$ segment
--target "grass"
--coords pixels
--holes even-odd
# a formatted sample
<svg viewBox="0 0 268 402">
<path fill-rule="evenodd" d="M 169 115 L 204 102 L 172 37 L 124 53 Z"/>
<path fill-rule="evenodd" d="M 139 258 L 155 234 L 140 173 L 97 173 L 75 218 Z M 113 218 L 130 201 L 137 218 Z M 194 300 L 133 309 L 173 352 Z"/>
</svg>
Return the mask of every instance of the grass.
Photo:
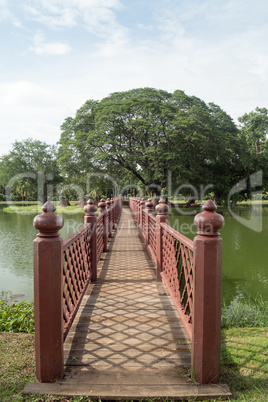
<svg viewBox="0 0 268 402">
<path fill-rule="evenodd" d="M 233 395 L 231 400 L 236 401 L 268 401 L 268 328 L 232 328 L 223 330 L 222 331 L 221 369 L 221 381 L 228 384 Z"/>
<path fill-rule="evenodd" d="M 268 327 L 267 320 L 268 302 L 259 298 L 254 301 L 238 301 L 223 309 L 223 321 L 226 328 L 222 329 L 221 368 L 221 383 L 227 383 L 233 395 L 232 401 L 268 401 Z M 33 303 L 23 302 L 8 304 L 10 292 L 1 292 L 0 298 L 0 401 L 57 401 L 90 401 L 90 399 L 79 397 L 73 399 L 35 396 L 24 396 L 20 392 L 28 381 L 35 381 L 34 342 L 34 326 Z"/>
<path fill-rule="evenodd" d="M 27 382 L 35 380 L 34 367 L 35 364 L 34 359 L 34 335 L 24 334 L 4 333 L 0 333 L 0 359 L 1 363 L 0 368 L 0 401 L 14 401 L 23 400 L 20 392 L 26 383 Z"/>
<path fill-rule="evenodd" d="M 241 327 L 268 327 L 268 300 L 263 299 L 260 295 L 256 299 L 252 300 L 243 298 L 244 299 L 233 300 L 229 306 L 223 306 L 222 311 L 222 328 Z"/>
<path fill-rule="evenodd" d="M 33 205 L 29 205 L 25 206 L 14 205 L 3 208 L 4 212 L 10 213 L 29 214 L 40 214 L 43 212 L 41 208 L 41 204 L 37 204 Z M 83 213 L 83 208 L 79 206 L 75 205 L 71 205 L 66 207 L 59 206 L 57 202 L 53 202 L 56 207 L 56 209 L 55 213 L 67 214 L 82 213 Z"/>
<path fill-rule="evenodd" d="M 229 386 L 233 395 L 231 401 L 266 402 L 268 398 L 268 361 L 267 357 L 268 345 L 268 328 L 232 328 L 222 330 L 221 369 L 221 383 L 227 383 Z M 69 398 L 45 396 L 27 395 L 22 395 L 21 391 L 26 383 L 30 381 L 35 381 L 34 366 L 34 335 L 22 334 L 0 333 L 0 400 L 4 402 L 11 401 L 89 401 L 91 399 L 83 397 Z M 148 398 L 147 401 L 154 401 Z"/>
</svg>

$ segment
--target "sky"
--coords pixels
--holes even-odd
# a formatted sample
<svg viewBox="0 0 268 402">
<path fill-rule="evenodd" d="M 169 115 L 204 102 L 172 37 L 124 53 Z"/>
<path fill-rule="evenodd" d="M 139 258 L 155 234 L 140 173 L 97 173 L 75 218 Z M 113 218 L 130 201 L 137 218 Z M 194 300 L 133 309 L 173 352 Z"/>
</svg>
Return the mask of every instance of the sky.
<svg viewBox="0 0 268 402">
<path fill-rule="evenodd" d="M 207 102 L 214 102 L 229 114 L 237 124 L 238 117 L 259 107 L 268 107 L 268 0 L 50 0 L 0 0 L 0 116 L 1 122 L 0 155 L 8 153 L 14 142 L 32 138 L 51 144 L 56 144 L 60 137 L 60 126 L 68 116 L 74 117 L 77 110 L 89 99 L 100 100 L 114 92 L 130 90 L 134 88 L 149 87 L 166 90 L 172 92 L 177 89 L 182 90 L 188 95 L 194 95 Z"/>
</svg>

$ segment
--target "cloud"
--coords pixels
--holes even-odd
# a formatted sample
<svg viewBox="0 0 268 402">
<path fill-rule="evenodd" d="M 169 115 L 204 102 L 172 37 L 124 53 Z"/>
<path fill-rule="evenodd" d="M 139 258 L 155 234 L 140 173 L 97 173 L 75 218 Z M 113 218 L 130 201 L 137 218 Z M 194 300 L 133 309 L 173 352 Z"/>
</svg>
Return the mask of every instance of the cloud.
<svg viewBox="0 0 268 402">
<path fill-rule="evenodd" d="M 72 27 L 77 25 L 76 16 L 77 18 L 77 11 L 71 7 L 63 4 L 52 4 L 55 3 L 62 3 L 59 1 L 53 2 L 48 0 L 47 5 L 41 1 L 39 1 L 35 8 L 34 6 L 28 4 L 24 5 L 24 9 L 26 13 L 28 18 L 42 24 L 52 28 Z"/>
<path fill-rule="evenodd" d="M 22 26 L 22 25 L 19 19 L 15 17 L 15 15 L 10 11 L 9 6 L 7 0 L 0 0 L 0 21 L 9 21 L 16 27 L 21 28 Z"/>
<path fill-rule="evenodd" d="M 123 46 L 128 43 L 128 28 L 118 23 L 117 18 L 116 11 L 123 7 L 119 0 L 93 0 L 89 1 L 85 0 L 39 0 L 33 4 L 29 1 L 23 6 L 28 19 L 42 24 L 52 30 L 63 30 L 76 28 L 83 29 L 100 40 L 96 47 L 104 45 L 103 52 L 108 55 L 113 53 Z M 30 49 L 39 54 L 62 52 L 64 53 L 68 51 L 68 48 L 62 44 L 49 44 L 39 43 L 44 40 L 38 36 L 35 39 L 38 43 Z"/>
<path fill-rule="evenodd" d="M 34 7 L 29 1 L 23 6 L 28 15 L 28 18 L 43 24 L 51 28 L 59 28 L 66 27 L 70 28 L 82 24 L 84 28 L 91 30 L 96 30 L 96 35 L 100 35 L 102 36 L 105 31 L 109 33 L 111 28 L 118 28 L 119 24 L 116 21 L 116 16 L 114 10 L 119 10 L 122 6 L 119 0 L 37 0 Z"/>
<path fill-rule="evenodd" d="M 58 42 L 45 42 L 45 37 L 43 33 L 39 32 L 34 36 L 33 41 L 33 45 L 29 49 L 38 55 L 64 55 L 70 52 L 71 51 L 71 47 L 67 44 L 62 43 Z"/>
<path fill-rule="evenodd" d="M 1 149 L 0 154 L 7 153 L 10 149 L 10 144 L 17 140 L 23 140 L 30 137 L 36 138 L 51 144 L 55 144 L 59 140 L 60 130 L 60 125 L 73 109 L 72 101 L 66 103 L 66 93 L 58 89 L 50 88 L 24 80 L 25 81 L 4 82 L 0 82 L 0 109 L 3 111 L 1 121 Z"/>
</svg>

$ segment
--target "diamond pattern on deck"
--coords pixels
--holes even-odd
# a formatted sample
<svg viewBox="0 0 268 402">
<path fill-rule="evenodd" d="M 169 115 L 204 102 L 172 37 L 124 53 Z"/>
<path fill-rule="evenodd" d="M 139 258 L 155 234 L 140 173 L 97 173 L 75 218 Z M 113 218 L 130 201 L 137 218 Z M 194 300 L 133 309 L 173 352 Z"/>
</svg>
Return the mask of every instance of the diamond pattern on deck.
<svg viewBox="0 0 268 402">
<path fill-rule="evenodd" d="M 77 315 L 66 339 L 64 348 L 66 366 L 70 368 L 79 366 L 106 371 L 113 370 L 150 370 L 155 369 L 159 370 L 174 369 L 190 365 L 189 339 L 186 332 L 170 297 L 166 292 L 162 284 L 156 282 L 155 267 L 146 250 L 143 242 L 139 236 L 129 209 L 123 209 L 116 235 L 111 241 L 107 253 L 103 255 L 98 267 L 98 279 L 96 283 L 90 284 L 84 297 Z"/>
</svg>

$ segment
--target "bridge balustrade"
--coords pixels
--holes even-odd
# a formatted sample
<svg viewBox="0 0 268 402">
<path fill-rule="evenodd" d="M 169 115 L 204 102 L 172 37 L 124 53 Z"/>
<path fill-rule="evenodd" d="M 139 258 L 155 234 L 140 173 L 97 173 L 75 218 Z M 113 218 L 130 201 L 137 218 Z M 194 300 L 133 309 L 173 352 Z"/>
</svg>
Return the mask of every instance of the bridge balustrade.
<svg viewBox="0 0 268 402">
<path fill-rule="evenodd" d="M 157 279 L 163 281 L 178 311 L 192 343 L 192 368 L 196 381 L 200 383 L 217 383 L 220 375 L 220 342 L 221 320 L 221 282 L 222 250 L 222 240 L 219 236 L 218 230 L 224 225 L 224 218 L 215 212 L 216 206 L 211 200 L 207 201 L 203 207 L 205 211 L 195 216 L 194 224 L 198 227 L 198 234 L 193 241 L 170 227 L 168 221 L 168 207 L 162 198 L 156 208 L 157 213 L 155 217 L 151 198 L 145 204 L 143 199 L 137 198 L 130 198 L 129 203 L 134 219 L 138 225 L 141 236 L 145 239 L 146 246 L 156 266 Z"/>
<path fill-rule="evenodd" d="M 152 199 L 146 201 L 131 197 L 129 204 L 135 221 L 148 250 L 156 266 L 156 278 L 164 282 L 181 317 L 192 343 L 192 369 L 194 377 L 199 384 L 218 382 L 220 370 L 221 288 L 222 241 L 217 231 L 224 225 L 223 217 L 215 212 L 216 206 L 210 199 L 203 207 L 205 211 L 195 216 L 194 223 L 198 228 L 198 233 L 193 242 L 169 226 L 168 207 L 162 198 L 158 203 L 155 217 Z M 101 200 L 99 204 L 99 217 L 95 217 L 96 207 L 91 199 L 84 208 L 85 214 L 85 224 L 81 229 L 63 242 L 58 233 L 63 225 L 63 219 L 55 213 L 55 206 L 49 200 L 43 207 L 43 213 L 35 218 L 34 223 L 39 232 L 34 242 L 34 283 L 36 370 L 37 379 L 41 382 L 50 382 L 64 375 L 63 354 L 63 342 L 72 323 L 88 283 L 97 279 L 97 264 L 102 252 L 107 250 L 107 242 L 120 215 L 123 201 L 119 198 L 106 201 Z"/>
<path fill-rule="evenodd" d="M 118 221 L 123 203 L 120 197 L 106 201 L 102 200 L 99 204 L 99 214 L 98 219 L 95 213 L 97 209 L 92 200 L 89 200 L 84 208 L 85 214 L 85 223 L 79 230 L 64 241 L 59 237 L 59 231 L 64 225 L 62 217 L 54 213 L 56 208 L 49 200 L 42 208 L 43 214 L 36 216 L 34 220 L 34 225 L 39 232 L 34 242 L 34 291 L 35 327 L 36 378 L 41 382 L 50 382 L 63 377 L 64 372 L 63 349 L 63 343 L 74 319 L 89 282 L 94 282 L 97 278 L 97 265 L 102 253 L 107 250 L 107 239 L 112 236 L 112 231 Z"/>
</svg>

